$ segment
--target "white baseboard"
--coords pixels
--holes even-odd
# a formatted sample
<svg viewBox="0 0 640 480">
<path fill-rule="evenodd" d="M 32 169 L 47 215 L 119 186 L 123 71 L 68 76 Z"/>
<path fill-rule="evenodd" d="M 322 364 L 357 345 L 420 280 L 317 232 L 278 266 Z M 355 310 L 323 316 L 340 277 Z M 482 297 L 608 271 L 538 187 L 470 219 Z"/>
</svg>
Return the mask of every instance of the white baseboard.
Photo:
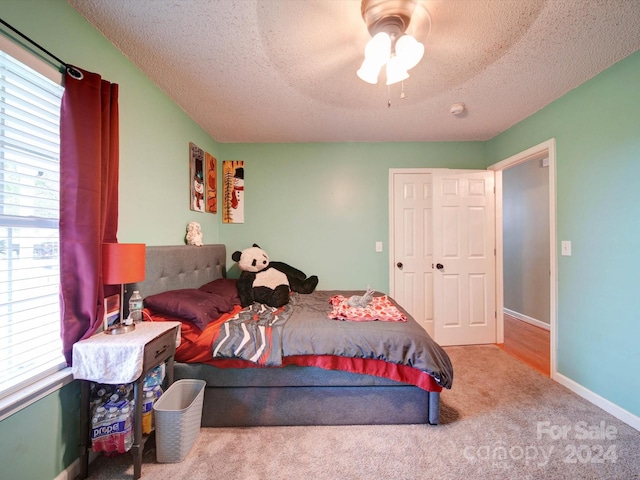
<svg viewBox="0 0 640 480">
<path fill-rule="evenodd" d="M 64 470 L 57 475 L 54 480 L 73 480 L 79 476 L 80 472 L 79 463 L 79 459 L 77 459 Z"/>
<path fill-rule="evenodd" d="M 604 398 L 565 376 L 559 373 L 554 372 L 551 378 L 578 395 L 582 397 L 640 432 L 640 417 L 637 416 Z"/>
<path fill-rule="evenodd" d="M 57 475 L 54 480 L 73 480 L 77 478 L 80 474 L 80 459 L 78 458 L 64 470 Z M 89 450 L 89 463 L 93 462 L 100 454 L 93 451 L 94 450 Z"/>
<path fill-rule="evenodd" d="M 548 331 L 550 330 L 550 325 L 537 319 L 528 316 L 514 311 L 506 308 L 502 308 L 504 313 L 517 319 L 525 322 Z"/>
<path fill-rule="evenodd" d="M 555 371 L 551 373 L 551 378 L 575 393 L 637 430 L 640 431 L 640 418 L 588 389 L 567 377 Z M 518 319 L 547 330 L 550 330 L 550 326 L 540 321 L 514 311 L 504 308 L 504 313 Z"/>
</svg>

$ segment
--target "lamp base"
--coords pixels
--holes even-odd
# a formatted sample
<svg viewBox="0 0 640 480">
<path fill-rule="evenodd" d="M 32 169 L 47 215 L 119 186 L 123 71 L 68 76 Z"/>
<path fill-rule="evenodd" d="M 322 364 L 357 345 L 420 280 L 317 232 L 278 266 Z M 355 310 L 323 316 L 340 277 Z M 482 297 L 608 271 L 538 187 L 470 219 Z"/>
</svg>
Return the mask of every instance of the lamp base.
<svg viewBox="0 0 640 480">
<path fill-rule="evenodd" d="M 113 335 L 129 333 L 135 329 L 135 324 L 126 325 L 118 324 L 119 325 L 114 325 L 105 330 L 104 333 Z"/>
</svg>

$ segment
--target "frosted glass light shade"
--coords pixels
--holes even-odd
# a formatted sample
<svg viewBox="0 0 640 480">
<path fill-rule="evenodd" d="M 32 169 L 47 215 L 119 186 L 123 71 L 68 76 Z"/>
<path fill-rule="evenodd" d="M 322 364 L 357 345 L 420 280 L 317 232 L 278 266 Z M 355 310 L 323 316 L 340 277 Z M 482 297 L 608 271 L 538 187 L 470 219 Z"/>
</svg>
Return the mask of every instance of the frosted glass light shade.
<svg viewBox="0 0 640 480">
<path fill-rule="evenodd" d="M 407 70 L 397 56 L 393 56 L 387 63 L 386 73 L 387 79 L 386 84 L 389 85 L 403 81 L 409 77 Z"/>
<path fill-rule="evenodd" d="M 378 82 L 378 78 L 381 67 L 370 63 L 365 58 L 365 60 L 360 68 L 357 72 L 358 77 L 364 81 L 371 84 L 375 84 Z"/>
<path fill-rule="evenodd" d="M 365 60 L 369 62 L 373 65 L 377 65 L 379 69 L 386 63 L 390 56 L 391 50 L 391 38 L 386 32 L 379 32 L 368 42 L 365 48 Z"/>
<path fill-rule="evenodd" d="M 396 41 L 395 48 L 396 56 L 402 64 L 405 70 L 409 70 L 417 65 L 424 55 L 424 45 L 417 41 L 410 35 L 404 34 Z"/>
<path fill-rule="evenodd" d="M 377 84 L 379 73 L 382 67 L 389 60 L 391 49 L 391 39 L 388 34 L 381 32 L 373 37 L 367 44 L 365 48 L 365 59 L 357 73 L 358 77 L 364 81 L 371 84 Z"/>
</svg>

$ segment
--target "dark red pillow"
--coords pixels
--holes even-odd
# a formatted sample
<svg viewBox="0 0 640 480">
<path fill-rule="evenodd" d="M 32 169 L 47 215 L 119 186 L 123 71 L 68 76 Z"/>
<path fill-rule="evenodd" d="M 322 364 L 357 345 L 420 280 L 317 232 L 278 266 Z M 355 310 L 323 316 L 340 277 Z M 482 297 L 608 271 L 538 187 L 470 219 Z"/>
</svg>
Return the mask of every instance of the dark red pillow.
<svg viewBox="0 0 640 480">
<path fill-rule="evenodd" d="M 240 298 L 239 298 L 236 284 L 237 280 L 236 279 L 220 278 L 203 285 L 199 289 L 206 292 L 219 295 L 228 299 L 234 305 L 240 305 Z"/>
<path fill-rule="evenodd" d="M 222 315 L 232 310 L 234 305 L 229 298 L 221 295 L 210 293 L 197 289 L 182 289 L 165 292 L 147 297 L 144 300 L 145 306 L 154 312 L 170 315 L 179 319 L 191 321 L 195 325 L 202 330 L 211 322 L 217 319 Z"/>
</svg>

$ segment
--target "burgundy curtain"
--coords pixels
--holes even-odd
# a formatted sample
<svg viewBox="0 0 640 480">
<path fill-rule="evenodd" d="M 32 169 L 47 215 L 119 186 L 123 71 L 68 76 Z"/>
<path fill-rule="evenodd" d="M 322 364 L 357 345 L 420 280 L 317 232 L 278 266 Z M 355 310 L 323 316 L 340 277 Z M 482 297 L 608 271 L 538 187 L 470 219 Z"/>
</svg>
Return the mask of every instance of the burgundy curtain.
<svg viewBox="0 0 640 480">
<path fill-rule="evenodd" d="M 72 347 L 75 342 L 92 335 L 102 322 L 104 293 L 101 256 L 102 242 L 117 242 L 119 148 L 118 85 L 101 79 L 100 75 L 69 66 L 65 78 L 65 89 L 62 100 L 60 127 L 60 180 L 61 184 L 60 205 L 60 244 L 61 328 L 64 354 L 70 366 L 72 359 Z"/>
</svg>

